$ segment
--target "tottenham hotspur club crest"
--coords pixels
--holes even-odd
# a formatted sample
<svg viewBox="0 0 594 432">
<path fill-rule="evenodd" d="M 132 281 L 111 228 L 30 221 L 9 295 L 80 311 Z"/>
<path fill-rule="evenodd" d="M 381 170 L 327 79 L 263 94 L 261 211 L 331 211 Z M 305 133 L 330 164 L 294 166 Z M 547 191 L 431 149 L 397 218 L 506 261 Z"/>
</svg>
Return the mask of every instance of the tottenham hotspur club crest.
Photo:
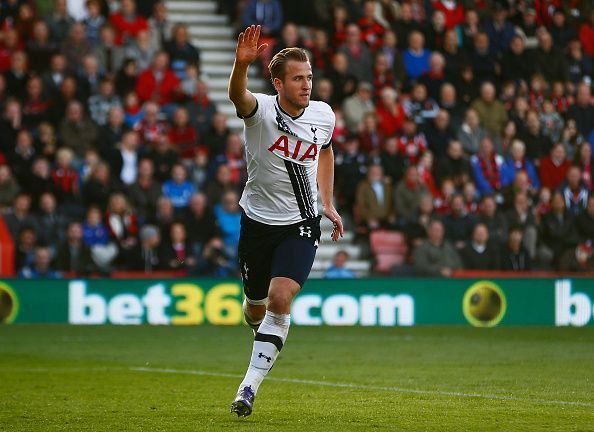
<svg viewBox="0 0 594 432">
<path fill-rule="evenodd" d="M 306 236 L 310 238 L 311 238 L 311 227 L 309 226 L 305 226 L 301 225 L 300 227 L 299 225 L 300 235 L 302 237 Z"/>
<path fill-rule="evenodd" d="M 316 134 L 317 128 L 315 128 L 312 124 L 311 126 L 311 130 L 313 134 L 313 142 L 316 143 L 317 143 L 318 137 L 317 139 Z"/>
</svg>

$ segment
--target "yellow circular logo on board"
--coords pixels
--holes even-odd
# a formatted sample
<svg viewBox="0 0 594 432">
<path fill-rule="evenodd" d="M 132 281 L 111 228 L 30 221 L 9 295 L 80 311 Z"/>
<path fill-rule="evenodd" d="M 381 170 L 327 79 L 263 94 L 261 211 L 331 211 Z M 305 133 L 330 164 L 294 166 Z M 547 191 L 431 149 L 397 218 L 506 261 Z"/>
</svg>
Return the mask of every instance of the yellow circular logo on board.
<svg viewBox="0 0 594 432">
<path fill-rule="evenodd" d="M 18 313 L 19 306 L 18 299 L 11 287 L 4 283 L 0 281 L 0 323 L 12 323 L 15 319 Z"/>
<path fill-rule="evenodd" d="M 465 317 L 469 323 L 476 327 L 494 327 L 502 320 L 506 312 L 506 298 L 504 293 L 498 285 L 490 281 L 478 281 L 468 288 L 463 298 L 463 312 Z"/>
</svg>

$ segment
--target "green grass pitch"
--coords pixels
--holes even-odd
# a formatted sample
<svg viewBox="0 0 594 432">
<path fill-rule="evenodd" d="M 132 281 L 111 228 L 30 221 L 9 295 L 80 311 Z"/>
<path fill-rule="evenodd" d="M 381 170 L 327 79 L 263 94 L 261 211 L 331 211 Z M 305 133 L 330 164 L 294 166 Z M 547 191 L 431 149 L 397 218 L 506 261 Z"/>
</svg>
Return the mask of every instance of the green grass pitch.
<svg viewBox="0 0 594 432">
<path fill-rule="evenodd" d="M 229 406 L 246 367 L 251 349 L 251 331 L 246 327 L 147 327 L 0 326 L 0 431 L 8 431 L 338 431 L 594 431 L 594 328 L 513 328 L 479 329 L 463 327 L 371 328 L 325 328 L 292 327 L 286 345 L 273 370 L 260 389 L 252 416 L 239 419 L 229 413 Z"/>
</svg>

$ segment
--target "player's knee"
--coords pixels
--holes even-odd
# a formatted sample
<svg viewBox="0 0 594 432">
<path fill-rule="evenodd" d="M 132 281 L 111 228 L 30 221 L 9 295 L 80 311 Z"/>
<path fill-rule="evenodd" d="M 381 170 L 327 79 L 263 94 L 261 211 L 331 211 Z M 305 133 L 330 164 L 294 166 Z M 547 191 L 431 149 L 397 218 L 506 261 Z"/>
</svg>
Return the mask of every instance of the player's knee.
<svg viewBox="0 0 594 432">
<path fill-rule="evenodd" d="M 293 293 L 289 290 L 276 290 L 270 293 L 269 298 L 269 303 L 268 308 L 274 312 L 282 313 L 286 313 L 290 310 L 290 306 L 293 299 Z"/>
</svg>

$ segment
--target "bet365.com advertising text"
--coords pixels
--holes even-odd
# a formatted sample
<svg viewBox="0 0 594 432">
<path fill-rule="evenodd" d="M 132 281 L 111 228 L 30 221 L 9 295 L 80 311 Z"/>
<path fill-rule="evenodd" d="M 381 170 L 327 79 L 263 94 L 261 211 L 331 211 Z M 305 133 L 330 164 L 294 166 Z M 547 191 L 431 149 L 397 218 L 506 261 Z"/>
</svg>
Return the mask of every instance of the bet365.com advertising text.
<svg viewBox="0 0 594 432">
<path fill-rule="evenodd" d="M 463 279 L 433 280 L 421 279 L 371 280 L 310 280 L 295 300 L 292 309 L 292 322 L 298 325 L 369 326 L 398 326 L 463 324 L 484 327 L 512 325 L 586 326 L 594 324 L 594 281 L 590 279 Z M 242 288 L 237 280 L 113 280 L 50 280 L 40 281 L 6 280 L 0 281 L 0 323 L 67 323 L 81 325 L 143 325 L 242 325 Z"/>
</svg>

